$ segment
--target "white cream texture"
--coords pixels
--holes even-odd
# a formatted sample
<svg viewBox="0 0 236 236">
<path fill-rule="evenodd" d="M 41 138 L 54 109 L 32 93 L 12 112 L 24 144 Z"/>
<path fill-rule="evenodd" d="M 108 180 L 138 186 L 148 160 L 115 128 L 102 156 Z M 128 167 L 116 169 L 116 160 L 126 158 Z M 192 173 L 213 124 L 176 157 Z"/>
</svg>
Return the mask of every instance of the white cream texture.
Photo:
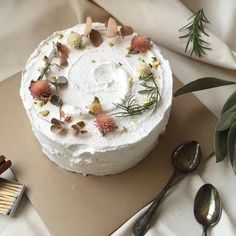
<svg viewBox="0 0 236 236">
<path fill-rule="evenodd" d="M 86 25 L 82 24 L 61 32 L 65 36 L 61 39 L 58 38 L 58 33 L 55 33 L 47 39 L 41 43 L 31 56 L 23 72 L 20 93 L 21 97 L 34 131 L 35 135 L 39 141 L 45 154 L 49 158 L 62 168 L 82 174 L 105 175 L 118 173 L 133 167 L 147 155 L 157 143 L 159 135 L 164 131 L 168 121 L 172 98 L 172 73 L 168 62 L 162 56 L 157 46 L 152 43 L 152 47 L 144 54 L 133 54 L 128 57 L 125 56 L 126 50 L 130 45 L 131 40 L 133 36 L 128 36 L 123 39 L 119 36 L 112 38 L 103 37 L 103 42 L 100 46 L 96 48 L 92 46 L 89 40 L 85 40 L 83 48 L 77 49 L 69 47 L 67 43 L 67 38 L 71 31 L 82 34 Z M 42 58 L 50 53 L 53 47 L 53 42 L 60 42 L 67 45 L 70 49 L 68 61 L 69 65 L 63 69 L 52 68 L 51 74 L 56 76 L 63 75 L 68 79 L 68 86 L 64 88 L 60 89 L 60 95 L 64 103 L 62 110 L 73 118 L 71 125 L 77 121 L 82 120 L 86 123 L 85 127 L 88 133 L 75 136 L 70 130 L 67 135 L 61 135 L 55 134 L 50 131 L 50 122 L 51 118 L 59 118 L 58 108 L 49 103 L 42 107 L 36 106 L 28 88 L 32 80 L 36 80 L 40 73 L 38 69 L 44 65 Z M 94 96 L 99 97 L 104 110 L 110 113 L 114 113 L 119 111 L 112 103 L 117 103 L 126 96 L 134 95 L 141 104 L 145 98 L 137 93 L 141 89 L 136 68 L 142 57 L 149 64 L 152 57 L 156 57 L 160 62 L 159 68 L 153 71 L 160 90 L 161 98 L 159 107 L 154 111 L 147 112 L 142 115 L 122 118 L 117 117 L 113 117 L 118 128 L 116 131 L 108 133 L 104 136 L 100 133 L 95 124 L 95 119 L 93 115 L 88 114 L 88 106 L 93 100 Z M 104 30 L 105 28 L 104 24 L 97 23 L 93 23 L 93 29 Z M 39 111 L 48 109 L 51 113 L 45 117 L 39 116 Z M 112 41 L 113 46 L 109 45 Z"/>
</svg>

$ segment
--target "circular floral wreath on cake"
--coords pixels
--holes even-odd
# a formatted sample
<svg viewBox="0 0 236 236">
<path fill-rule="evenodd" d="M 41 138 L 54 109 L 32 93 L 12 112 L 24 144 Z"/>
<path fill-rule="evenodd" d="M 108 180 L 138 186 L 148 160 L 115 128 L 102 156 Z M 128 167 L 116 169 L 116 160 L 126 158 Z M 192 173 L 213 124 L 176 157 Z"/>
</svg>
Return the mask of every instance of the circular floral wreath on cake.
<svg viewBox="0 0 236 236">
<path fill-rule="evenodd" d="M 55 66 L 62 69 L 68 66 L 68 59 L 70 51 L 66 45 L 59 42 L 53 43 L 53 49 L 49 55 L 43 58 L 45 64 L 40 70 L 40 75 L 37 80 L 32 80 L 30 85 L 29 90 L 37 106 L 43 107 L 48 102 L 58 107 L 59 113 L 59 119 L 55 118 L 51 118 L 51 132 L 58 134 L 66 134 L 69 127 L 73 130 L 75 135 L 84 134 L 88 132 L 85 128 L 86 123 L 82 120 L 73 124 L 72 117 L 65 114 L 62 109 L 63 101 L 59 94 L 60 94 L 60 89 L 68 84 L 68 79 L 64 76 L 48 76 L 52 66 Z M 121 103 L 114 103 L 114 106 L 118 108 L 118 112 L 111 114 L 109 114 L 102 109 L 102 105 L 98 97 L 95 96 L 93 101 L 88 106 L 89 112 L 94 118 L 96 126 L 103 136 L 109 132 L 113 132 L 118 128 L 112 116 L 121 117 L 141 115 L 148 111 L 153 111 L 158 107 L 161 98 L 158 87 L 155 81 L 155 77 L 152 70 L 158 68 L 159 62 L 155 57 L 151 57 L 151 63 L 147 63 L 141 59 L 137 66 L 137 71 L 139 75 L 140 84 L 143 89 L 138 92 L 146 96 L 145 102 L 143 104 L 139 104 L 134 97 L 134 95 L 121 99 Z M 94 47 L 98 47 L 103 41 L 102 35 L 109 38 L 112 38 L 118 35 L 123 38 L 126 36 L 134 34 L 131 26 L 121 26 L 118 31 L 118 24 L 113 18 L 109 18 L 106 30 L 100 31 L 92 28 L 92 18 L 87 16 L 84 34 L 80 34 L 72 31 L 67 38 L 67 42 L 70 47 L 77 49 L 83 48 L 84 39 L 89 39 L 91 43 Z M 149 38 L 141 35 L 136 35 L 132 38 L 130 46 L 125 53 L 126 57 L 139 53 L 145 53 L 151 46 Z M 38 113 L 45 118 L 50 112 L 49 110 L 43 110 Z M 57 57 L 61 60 L 59 64 L 52 63 L 53 58 Z M 57 36 L 60 39 L 64 37 L 63 33 L 58 33 Z M 109 46 L 113 47 L 113 43 L 109 42 Z M 55 88 L 54 93 L 52 89 L 53 85 Z"/>
</svg>

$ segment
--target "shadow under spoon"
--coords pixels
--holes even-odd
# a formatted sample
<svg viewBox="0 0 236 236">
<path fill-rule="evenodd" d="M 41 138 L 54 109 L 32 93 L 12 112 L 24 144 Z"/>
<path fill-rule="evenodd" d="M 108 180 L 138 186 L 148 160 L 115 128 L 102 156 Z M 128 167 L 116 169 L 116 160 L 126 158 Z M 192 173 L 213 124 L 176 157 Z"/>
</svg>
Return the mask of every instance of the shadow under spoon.
<svg viewBox="0 0 236 236">
<path fill-rule="evenodd" d="M 207 236 L 207 231 L 209 227 L 215 225 L 220 219 L 222 211 L 222 208 L 220 199 L 219 194 L 215 187 L 213 185 L 209 184 L 204 184 L 198 191 L 195 197 L 194 204 L 194 214 L 196 219 L 203 227 L 203 236 Z"/>
<path fill-rule="evenodd" d="M 180 145 L 173 151 L 172 156 L 172 163 L 174 167 L 174 169 L 173 173 L 164 187 L 160 193 L 155 197 L 153 201 L 149 207 L 138 219 L 135 223 L 133 227 L 133 232 L 135 236 L 140 236 L 145 235 L 150 225 L 151 220 L 155 214 L 156 211 L 165 195 L 172 185 L 174 181 L 179 174 L 188 174 L 194 171 L 199 166 L 201 154 L 200 144 L 198 142 L 194 141 L 189 141 Z"/>
</svg>

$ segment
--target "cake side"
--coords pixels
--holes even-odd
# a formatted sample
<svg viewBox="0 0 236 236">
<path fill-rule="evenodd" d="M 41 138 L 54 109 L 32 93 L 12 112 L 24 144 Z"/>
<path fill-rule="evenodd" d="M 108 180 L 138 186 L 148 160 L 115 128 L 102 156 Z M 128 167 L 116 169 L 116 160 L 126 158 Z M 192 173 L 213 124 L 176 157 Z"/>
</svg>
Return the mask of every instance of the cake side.
<svg viewBox="0 0 236 236">
<path fill-rule="evenodd" d="M 31 56 L 22 75 L 22 80 L 20 92 L 24 106 L 32 125 L 34 132 L 42 147 L 45 154 L 53 161 L 61 167 L 79 173 L 101 175 L 113 174 L 127 169 L 138 163 L 154 146 L 161 132 L 165 129 L 169 116 L 172 98 L 172 76 L 169 64 L 162 56 L 157 46 L 151 41 L 151 47 L 147 52 L 127 55 L 126 49 L 130 46 L 131 41 L 136 34 L 129 35 L 122 39 L 119 35 L 109 39 L 103 35 L 103 41 L 99 47 L 93 47 L 86 38 L 82 48 L 76 49 L 68 46 L 68 38 L 72 31 L 82 35 L 86 26 L 82 24 L 61 32 L 57 32 L 41 43 Z M 47 78 L 63 76 L 69 80 L 66 87 L 60 90 L 60 96 L 64 102 L 60 109 L 73 121 L 67 127 L 82 121 L 87 125 L 85 125 L 86 133 L 75 135 L 70 129 L 66 135 L 58 135 L 50 131 L 52 117 L 59 119 L 57 107 L 48 102 L 41 107 L 36 104 L 29 89 L 31 82 L 40 76 L 39 68 L 44 65 L 43 56 L 49 56 L 53 46 L 57 42 L 67 46 L 70 51 L 68 59 L 68 66 L 59 70 L 54 68 L 47 74 Z M 158 87 L 160 95 L 160 101 L 157 108 L 149 110 L 140 115 L 120 117 L 115 114 L 121 114 L 120 108 L 113 104 L 120 104 L 120 100 L 135 95 L 135 99 L 140 103 L 145 103 L 146 96 L 140 93 L 140 75 L 137 71 L 137 64 L 151 64 L 154 57 L 159 63 L 158 67 L 150 70 L 153 74 L 153 78 Z M 94 97 L 98 98 L 103 108 L 115 124 L 114 132 L 110 132 L 104 135 L 97 127 L 96 118 L 90 111 L 90 104 L 94 101 Z M 106 28 L 104 24 L 98 23 L 93 23 L 92 28 L 103 32 Z M 48 110 L 49 114 L 43 116 L 42 111 Z M 54 63 L 58 62 L 56 57 Z M 62 38 L 57 37 L 61 34 Z"/>
</svg>

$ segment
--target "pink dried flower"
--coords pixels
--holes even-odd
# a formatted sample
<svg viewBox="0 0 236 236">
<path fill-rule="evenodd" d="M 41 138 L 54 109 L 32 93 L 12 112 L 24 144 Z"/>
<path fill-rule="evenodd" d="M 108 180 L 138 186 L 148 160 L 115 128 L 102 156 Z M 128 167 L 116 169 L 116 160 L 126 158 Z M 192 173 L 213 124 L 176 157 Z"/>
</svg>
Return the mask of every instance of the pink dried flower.
<svg viewBox="0 0 236 236">
<path fill-rule="evenodd" d="M 117 127 L 114 121 L 110 115 L 108 114 L 101 114 L 96 116 L 96 125 L 101 133 L 103 134 L 103 136 L 108 132 L 112 132 L 116 130 L 117 128 Z"/>
<path fill-rule="evenodd" d="M 133 50 L 133 51 L 142 53 L 147 51 L 149 47 L 150 43 L 150 39 L 144 36 L 140 35 L 137 35 L 133 37 L 131 41 L 131 50 Z"/>
<path fill-rule="evenodd" d="M 51 94 L 51 87 L 49 83 L 45 80 L 38 80 L 36 81 L 31 81 L 31 83 L 29 87 L 29 89 L 33 98 L 37 100 L 43 100 L 49 98 Z"/>
</svg>

